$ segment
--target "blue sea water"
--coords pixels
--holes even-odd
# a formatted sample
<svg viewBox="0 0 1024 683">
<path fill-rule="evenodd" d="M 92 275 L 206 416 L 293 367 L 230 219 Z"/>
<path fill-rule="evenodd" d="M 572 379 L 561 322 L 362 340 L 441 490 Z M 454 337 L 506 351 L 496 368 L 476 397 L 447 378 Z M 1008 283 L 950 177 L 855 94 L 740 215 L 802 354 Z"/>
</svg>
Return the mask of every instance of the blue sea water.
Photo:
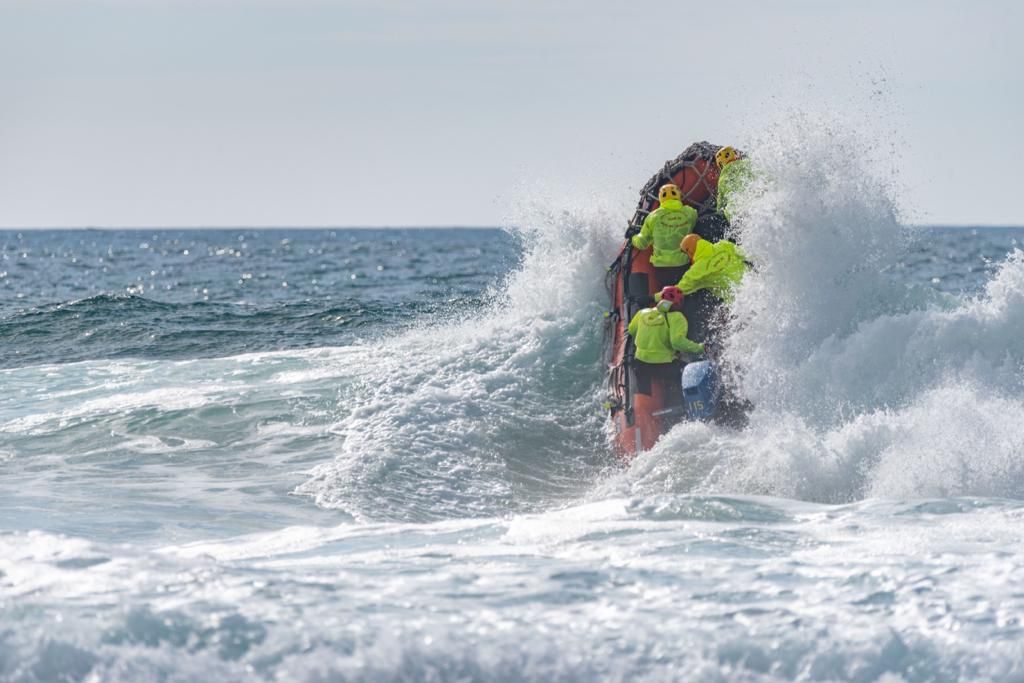
<svg viewBox="0 0 1024 683">
<path fill-rule="evenodd" d="M 120 357 L 187 358 L 231 355 L 235 353 L 344 345 L 378 324 L 397 325 L 412 317 L 439 313 L 460 301 L 469 301 L 510 270 L 519 254 L 513 238 L 501 230 L 390 230 L 60 230 L 5 232 L 0 247 L 0 311 L 5 341 L 12 343 L 0 363 L 6 366 Z"/>
<path fill-rule="evenodd" d="M 547 210 L 522 217 L 515 230 L 94 230 L 0 231 L 0 681 L 329 681 L 1024 680 L 1024 253 L 1016 250 L 1024 229 L 903 228 L 889 207 L 865 200 L 861 185 L 790 183 L 782 167 L 772 171 L 778 183 L 737 214 L 758 265 L 736 297 L 742 324 L 726 350 L 756 407 L 746 430 L 682 423 L 629 466 L 612 456 L 602 412 L 603 273 L 620 244 L 625 213 Z"/>
</svg>

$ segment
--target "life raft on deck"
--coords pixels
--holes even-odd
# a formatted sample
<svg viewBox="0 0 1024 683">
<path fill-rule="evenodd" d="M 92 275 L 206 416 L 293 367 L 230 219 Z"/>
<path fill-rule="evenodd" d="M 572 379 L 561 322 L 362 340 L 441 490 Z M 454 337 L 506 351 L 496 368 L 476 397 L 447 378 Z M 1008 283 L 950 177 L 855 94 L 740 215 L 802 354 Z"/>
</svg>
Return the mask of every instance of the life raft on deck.
<svg viewBox="0 0 1024 683">
<path fill-rule="evenodd" d="M 639 232 L 645 219 L 658 205 L 658 191 L 661 185 L 671 182 L 680 188 L 683 200 L 698 211 L 698 221 L 694 231 L 713 242 L 723 238 L 727 224 L 715 211 L 718 177 L 718 167 L 713 158 L 720 146 L 701 141 L 692 145 L 653 176 L 643 188 L 639 203 L 626 231 L 625 242 L 619 254 L 608 270 L 607 281 L 611 306 L 607 316 L 605 359 L 608 365 L 607 386 L 610 415 L 614 430 L 613 443 L 619 456 L 627 460 L 648 449 L 674 424 L 688 417 L 684 406 L 678 366 L 666 367 L 664 376 L 651 381 L 638 377 L 632 339 L 627 332 L 628 324 L 637 311 L 652 304 L 653 294 L 661 289 L 655 268 L 650 263 L 651 250 L 637 250 L 631 246 L 630 238 Z M 699 291 L 685 298 L 683 310 L 689 324 L 688 338 L 700 342 L 707 341 L 710 319 L 719 303 L 708 291 Z M 638 381 L 643 383 L 644 392 L 638 391 Z"/>
</svg>

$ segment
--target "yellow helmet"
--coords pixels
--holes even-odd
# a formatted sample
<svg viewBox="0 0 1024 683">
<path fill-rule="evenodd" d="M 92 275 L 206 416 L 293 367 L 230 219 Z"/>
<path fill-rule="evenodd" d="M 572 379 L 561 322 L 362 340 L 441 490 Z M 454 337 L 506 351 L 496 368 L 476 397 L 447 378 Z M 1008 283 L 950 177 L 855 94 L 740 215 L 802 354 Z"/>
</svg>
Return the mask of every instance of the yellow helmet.
<svg viewBox="0 0 1024 683">
<path fill-rule="evenodd" d="M 719 168 L 723 168 L 728 164 L 738 159 L 740 154 L 731 146 L 725 146 L 718 150 L 715 156 L 716 162 Z"/>
<path fill-rule="evenodd" d="M 663 203 L 667 200 L 681 200 L 681 193 L 679 187 L 671 182 L 660 187 L 658 197 L 659 203 Z"/>
<path fill-rule="evenodd" d="M 700 235 L 696 233 L 690 233 L 683 238 L 680 244 L 680 250 L 688 254 L 692 263 L 694 256 L 698 242 L 702 239 Z"/>
</svg>

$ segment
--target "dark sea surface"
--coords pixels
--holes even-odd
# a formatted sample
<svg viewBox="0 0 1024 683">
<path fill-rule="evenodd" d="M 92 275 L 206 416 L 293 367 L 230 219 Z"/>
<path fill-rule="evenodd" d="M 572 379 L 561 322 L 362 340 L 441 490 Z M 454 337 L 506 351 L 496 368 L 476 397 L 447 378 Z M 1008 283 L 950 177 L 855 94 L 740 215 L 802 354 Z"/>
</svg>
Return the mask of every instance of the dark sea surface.
<svg viewBox="0 0 1024 683">
<path fill-rule="evenodd" d="M 118 357 L 189 358 L 225 356 L 244 352 L 344 345 L 382 325 L 393 328 L 422 315 L 436 315 L 474 304 L 521 262 L 523 242 L 502 229 L 422 229 L 134 230 L 0 230 L 0 329 L 5 347 L 0 367 Z M 924 285 L 951 293 L 977 292 L 1008 252 L 1024 240 L 1024 228 L 916 228 L 922 244 L 901 263 L 896 281 Z"/>
<path fill-rule="evenodd" d="M 291 349 L 345 344 L 377 325 L 397 325 L 420 314 L 434 314 L 478 296 L 508 272 L 520 257 L 516 242 L 507 232 L 493 229 L 212 230 L 64 230 L 0 231 L 0 317 L 0 333 L 12 346 L 3 359 L 4 366 L 118 357 L 177 358 L 221 356 L 250 351 Z"/>
<path fill-rule="evenodd" d="M 603 274 L 621 242 L 622 225 L 566 214 L 527 229 L 53 230 L 0 231 L 0 681 L 233 680 L 324 681 L 1021 680 L 1024 676 L 1024 253 L 1024 228 L 898 228 L 886 216 L 843 222 L 814 217 L 747 236 L 759 268 L 736 301 L 746 324 L 729 352 L 750 361 L 746 377 L 757 408 L 743 432 L 701 424 L 681 424 L 628 467 L 609 451 L 602 402 Z"/>
</svg>

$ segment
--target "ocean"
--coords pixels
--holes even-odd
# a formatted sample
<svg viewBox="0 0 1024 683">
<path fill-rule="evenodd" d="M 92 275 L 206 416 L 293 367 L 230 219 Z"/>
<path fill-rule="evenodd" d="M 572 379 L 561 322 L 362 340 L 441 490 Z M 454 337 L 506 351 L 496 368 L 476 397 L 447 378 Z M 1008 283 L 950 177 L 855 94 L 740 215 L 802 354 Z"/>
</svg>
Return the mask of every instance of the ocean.
<svg viewBox="0 0 1024 683">
<path fill-rule="evenodd" d="M 816 187 L 814 205 L 783 197 L 790 211 L 749 206 L 743 243 L 758 264 L 736 299 L 742 325 L 726 349 L 755 408 L 745 430 L 682 423 L 628 466 L 610 451 L 602 394 L 603 275 L 621 243 L 625 217 L 548 210 L 514 229 L 38 230 L 0 231 L 0 681 L 883 681 L 1024 680 L 1024 251 L 1024 228 L 905 228 L 886 207 L 830 192 Z"/>
</svg>

